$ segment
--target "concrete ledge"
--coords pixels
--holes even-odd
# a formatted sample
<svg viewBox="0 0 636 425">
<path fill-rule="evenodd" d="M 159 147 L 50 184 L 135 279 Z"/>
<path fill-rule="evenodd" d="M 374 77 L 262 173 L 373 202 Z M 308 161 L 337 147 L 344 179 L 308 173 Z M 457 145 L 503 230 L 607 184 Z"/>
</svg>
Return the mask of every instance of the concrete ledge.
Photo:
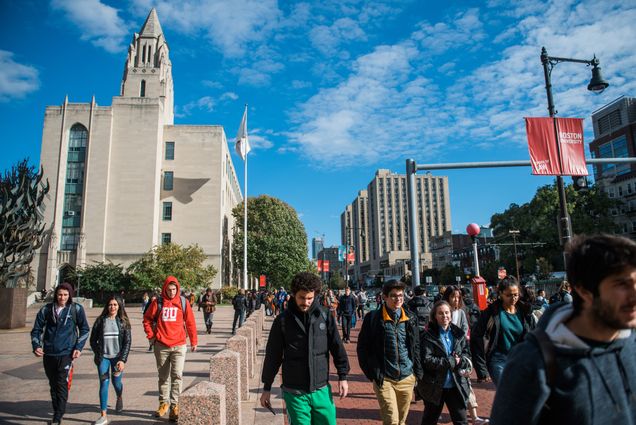
<svg viewBox="0 0 636 425">
<path fill-rule="evenodd" d="M 241 380 L 240 390 L 241 400 L 248 400 L 249 396 L 249 383 L 248 372 L 249 370 L 248 365 L 249 361 L 248 352 L 248 341 L 245 336 L 235 335 L 227 340 L 226 345 L 227 349 L 239 353 L 240 357 L 240 382 Z"/>
<path fill-rule="evenodd" d="M 228 425 L 239 425 L 242 423 L 241 418 L 241 411 L 240 398 L 241 390 L 240 367 L 240 353 L 226 349 L 211 357 L 210 362 L 210 381 L 224 385 L 225 389 L 226 403 L 226 417 Z"/>
<path fill-rule="evenodd" d="M 227 423 L 226 418 L 226 397 L 225 386 L 208 381 L 202 381 L 197 384 L 182 394 L 179 399 L 179 417 L 178 424 L 183 425 L 224 425 Z"/>
</svg>

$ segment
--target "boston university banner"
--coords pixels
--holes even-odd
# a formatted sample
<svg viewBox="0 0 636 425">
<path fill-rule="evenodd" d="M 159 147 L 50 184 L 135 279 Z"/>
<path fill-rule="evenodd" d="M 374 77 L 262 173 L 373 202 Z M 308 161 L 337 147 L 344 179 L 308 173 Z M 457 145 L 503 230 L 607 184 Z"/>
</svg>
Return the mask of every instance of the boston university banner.
<svg viewBox="0 0 636 425">
<path fill-rule="evenodd" d="M 529 151 L 534 175 L 574 175 L 579 176 L 588 175 L 585 159 L 583 132 L 583 119 L 577 118 L 525 118 Z M 560 157 L 557 149 L 554 123 L 556 119 L 560 153 Z"/>
</svg>

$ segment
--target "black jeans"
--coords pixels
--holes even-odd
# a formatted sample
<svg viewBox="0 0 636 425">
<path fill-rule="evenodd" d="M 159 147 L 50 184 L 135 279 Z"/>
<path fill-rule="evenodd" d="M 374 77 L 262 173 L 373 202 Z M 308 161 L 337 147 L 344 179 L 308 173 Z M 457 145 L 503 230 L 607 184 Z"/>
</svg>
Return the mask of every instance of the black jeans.
<svg viewBox="0 0 636 425">
<path fill-rule="evenodd" d="M 343 339 L 348 340 L 350 339 L 350 332 L 352 324 L 352 316 L 350 315 L 342 315 L 342 327 Z"/>
<path fill-rule="evenodd" d="M 443 409 L 444 402 L 448 408 L 452 421 L 454 425 L 467 425 L 466 406 L 466 402 L 458 388 L 454 387 L 449 389 L 443 389 L 441 401 L 439 405 L 424 401 L 425 408 L 421 423 L 421 425 L 436 425 Z"/>
<path fill-rule="evenodd" d="M 69 375 L 72 365 L 72 359 L 71 355 L 59 356 L 50 356 L 44 355 L 43 360 L 44 370 L 49 381 L 50 391 L 54 413 L 53 418 L 53 422 L 60 421 L 65 413 L 68 396 L 68 381 Z"/>
</svg>

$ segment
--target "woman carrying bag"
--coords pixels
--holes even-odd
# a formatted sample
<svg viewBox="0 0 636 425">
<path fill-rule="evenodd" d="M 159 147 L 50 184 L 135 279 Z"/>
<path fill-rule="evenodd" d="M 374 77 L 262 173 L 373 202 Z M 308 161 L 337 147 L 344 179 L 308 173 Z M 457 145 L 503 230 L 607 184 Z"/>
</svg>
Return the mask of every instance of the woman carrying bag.
<svg viewBox="0 0 636 425">
<path fill-rule="evenodd" d="M 94 354 L 94 361 L 97 366 L 100 383 L 99 393 L 101 416 L 94 424 L 99 425 L 106 425 L 109 421 L 107 416 L 109 384 L 111 380 L 117 396 L 116 407 L 116 412 L 121 412 L 123 408 L 122 392 L 123 392 L 122 376 L 131 346 L 131 328 L 129 319 L 125 311 L 123 303 L 118 296 L 112 295 L 108 299 L 102 313 L 96 319 L 90 335 L 90 344 Z"/>
<path fill-rule="evenodd" d="M 428 329 L 421 334 L 421 358 L 425 376 L 418 382 L 417 389 L 418 393 L 424 401 L 425 407 L 421 425 L 436 425 L 440 416 L 445 403 L 454 425 L 467 425 L 466 406 L 470 391 L 465 371 L 470 368 L 469 352 L 465 332 L 451 322 L 451 309 L 449 303 L 442 300 L 435 303 L 431 311 Z"/>
</svg>

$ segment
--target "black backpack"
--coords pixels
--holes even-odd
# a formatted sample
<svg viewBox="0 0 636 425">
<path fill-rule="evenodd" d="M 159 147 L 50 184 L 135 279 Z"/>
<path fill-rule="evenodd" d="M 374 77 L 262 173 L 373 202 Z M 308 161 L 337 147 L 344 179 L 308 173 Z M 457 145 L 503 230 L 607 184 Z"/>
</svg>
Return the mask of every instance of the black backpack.
<svg viewBox="0 0 636 425">
<path fill-rule="evenodd" d="M 554 304 L 562 301 L 563 299 L 563 295 L 560 290 L 559 292 L 554 293 L 550 298 L 549 300 L 549 304 Z"/>
</svg>

